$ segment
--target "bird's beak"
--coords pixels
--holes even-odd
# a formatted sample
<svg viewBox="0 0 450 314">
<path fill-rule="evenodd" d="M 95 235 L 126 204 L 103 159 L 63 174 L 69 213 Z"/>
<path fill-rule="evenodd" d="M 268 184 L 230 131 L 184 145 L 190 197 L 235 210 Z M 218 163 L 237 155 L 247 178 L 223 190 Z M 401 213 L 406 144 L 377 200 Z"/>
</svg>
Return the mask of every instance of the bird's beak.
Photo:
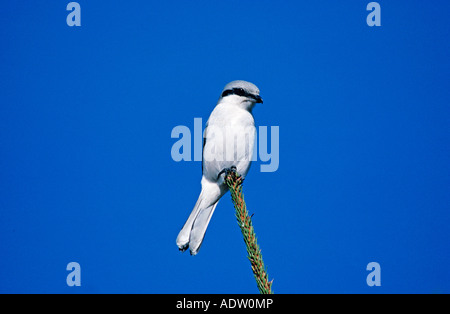
<svg viewBox="0 0 450 314">
<path fill-rule="evenodd" d="M 258 95 L 257 97 L 256 95 L 256 103 L 261 103 L 262 104 L 263 103 L 263 99 Z"/>
</svg>

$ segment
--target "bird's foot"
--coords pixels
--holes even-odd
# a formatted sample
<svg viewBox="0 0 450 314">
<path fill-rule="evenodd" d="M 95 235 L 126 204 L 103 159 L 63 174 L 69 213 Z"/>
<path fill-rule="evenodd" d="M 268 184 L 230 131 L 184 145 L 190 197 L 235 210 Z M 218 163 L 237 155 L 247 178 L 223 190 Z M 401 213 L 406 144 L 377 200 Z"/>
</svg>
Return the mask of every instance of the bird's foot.
<svg viewBox="0 0 450 314">
<path fill-rule="evenodd" d="M 237 168 L 235 166 L 231 166 L 231 167 L 226 169 L 225 172 L 226 176 L 231 175 L 229 174 L 233 174 L 237 175 Z"/>
<path fill-rule="evenodd" d="M 235 166 L 231 166 L 233 167 L 223 169 L 219 175 L 220 176 L 223 172 L 224 174 L 224 179 L 227 185 L 234 184 L 231 182 L 235 182 L 235 184 L 240 185 L 243 183 L 244 179 L 242 176 L 237 173 L 237 170 Z"/>
<path fill-rule="evenodd" d="M 231 168 L 225 168 L 219 172 L 218 176 L 218 180 L 223 173 L 224 175 L 225 178 L 231 174 L 232 174 L 232 173 L 236 175 L 237 173 L 237 168 L 234 166 L 229 167 Z"/>
</svg>

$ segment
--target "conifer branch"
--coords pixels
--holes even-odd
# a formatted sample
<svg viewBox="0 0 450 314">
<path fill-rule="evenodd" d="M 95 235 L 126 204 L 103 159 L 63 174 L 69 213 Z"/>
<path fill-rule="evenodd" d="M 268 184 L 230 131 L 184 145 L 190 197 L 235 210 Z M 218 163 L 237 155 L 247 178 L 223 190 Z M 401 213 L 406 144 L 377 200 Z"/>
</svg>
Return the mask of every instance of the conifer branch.
<svg viewBox="0 0 450 314">
<path fill-rule="evenodd" d="M 251 267 L 259 290 L 261 294 L 273 294 L 272 285 L 273 280 L 269 282 L 268 278 L 268 274 L 264 264 L 261 252 L 257 240 L 255 232 L 253 227 L 251 218 L 248 214 L 242 191 L 242 186 L 243 180 L 241 176 L 234 171 L 229 171 L 225 177 L 225 181 L 229 188 L 235 209 L 235 213 L 237 221 L 243 235 L 247 251 L 247 256 L 251 264 Z"/>
</svg>

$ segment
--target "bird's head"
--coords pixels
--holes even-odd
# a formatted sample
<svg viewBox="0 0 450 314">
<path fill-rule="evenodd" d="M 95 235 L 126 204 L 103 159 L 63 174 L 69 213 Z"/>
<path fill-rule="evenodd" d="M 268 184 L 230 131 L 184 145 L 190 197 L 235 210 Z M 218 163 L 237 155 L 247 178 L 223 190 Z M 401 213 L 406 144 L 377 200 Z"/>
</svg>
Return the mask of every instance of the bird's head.
<svg viewBox="0 0 450 314">
<path fill-rule="evenodd" d="M 226 85 L 222 92 L 221 96 L 220 101 L 228 100 L 233 103 L 235 103 L 247 110 L 251 110 L 256 103 L 264 103 L 260 95 L 259 96 L 260 91 L 255 85 L 249 82 L 240 80 L 236 80 L 231 82 Z"/>
</svg>

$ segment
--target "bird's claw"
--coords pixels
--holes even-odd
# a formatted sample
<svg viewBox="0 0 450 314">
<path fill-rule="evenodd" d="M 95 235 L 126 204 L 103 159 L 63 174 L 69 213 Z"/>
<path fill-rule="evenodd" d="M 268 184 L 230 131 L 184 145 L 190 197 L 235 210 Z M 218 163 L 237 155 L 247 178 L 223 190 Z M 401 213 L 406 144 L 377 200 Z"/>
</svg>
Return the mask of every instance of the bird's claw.
<svg viewBox="0 0 450 314">
<path fill-rule="evenodd" d="M 225 178 L 231 174 L 235 174 L 236 176 L 237 172 L 237 168 L 234 166 L 229 167 L 231 168 L 225 168 L 221 171 L 219 172 L 218 177 L 219 178 L 223 173 Z"/>
<path fill-rule="evenodd" d="M 237 174 L 237 168 L 235 166 L 231 166 L 230 168 L 225 169 L 225 175 L 227 176 L 233 173 L 236 174 Z"/>
</svg>

